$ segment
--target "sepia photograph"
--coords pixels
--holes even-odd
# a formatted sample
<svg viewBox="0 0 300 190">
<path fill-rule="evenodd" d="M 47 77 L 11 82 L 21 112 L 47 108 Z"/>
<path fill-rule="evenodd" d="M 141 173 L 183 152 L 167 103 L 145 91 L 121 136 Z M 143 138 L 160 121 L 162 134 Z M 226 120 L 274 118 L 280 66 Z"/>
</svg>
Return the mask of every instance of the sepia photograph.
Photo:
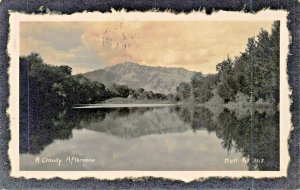
<svg viewBox="0 0 300 190">
<path fill-rule="evenodd" d="M 187 171 L 191 170 L 202 171 L 242 170 L 279 171 L 279 57 L 280 21 L 113 21 L 106 22 L 20 22 L 20 56 L 19 60 L 20 76 L 20 125 L 19 132 L 20 170 L 96 170 Z"/>
<path fill-rule="evenodd" d="M 267 1 L 185 1 L 124 1 L 114 0 L 106 1 L 58 0 L 54 1 L 34 0 L 0 0 L 0 189 L 208 189 L 273 189 L 300 189 L 299 123 L 300 23 L 300 0 L 280 1 L 273 0 Z"/>
<path fill-rule="evenodd" d="M 114 11 L 110 13 L 81 13 L 70 15 L 27 15 L 20 13 L 11 13 L 10 22 L 10 39 L 8 48 L 11 58 L 11 66 L 9 70 L 10 92 L 8 112 L 11 116 L 11 139 L 8 152 L 12 167 L 10 176 L 39 179 L 49 179 L 55 177 L 74 180 L 86 177 L 92 177 L 102 180 L 111 180 L 129 178 L 157 177 L 188 182 L 202 178 L 219 177 L 240 178 L 245 177 L 270 178 L 287 176 L 288 165 L 290 158 L 288 152 L 288 139 L 291 128 L 289 90 L 287 74 L 288 31 L 286 25 L 286 12 L 265 11 L 254 15 L 243 13 L 230 14 L 226 12 L 207 15 L 201 13 L 179 14 L 167 13 Z"/>
</svg>

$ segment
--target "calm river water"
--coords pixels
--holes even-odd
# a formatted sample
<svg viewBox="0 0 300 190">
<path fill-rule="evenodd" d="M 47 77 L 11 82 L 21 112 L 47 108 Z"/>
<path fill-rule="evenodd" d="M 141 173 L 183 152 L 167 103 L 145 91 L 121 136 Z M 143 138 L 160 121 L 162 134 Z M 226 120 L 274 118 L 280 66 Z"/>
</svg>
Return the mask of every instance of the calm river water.
<svg viewBox="0 0 300 190">
<path fill-rule="evenodd" d="M 124 170 L 171 171 L 178 170 L 182 171 L 251 170 L 279 170 L 279 131 L 278 112 L 272 113 L 261 111 L 255 111 L 252 124 L 250 112 L 246 110 L 231 111 L 226 109 L 211 109 L 200 107 L 158 106 L 124 107 L 73 109 L 50 113 L 39 113 L 30 117 L 29 128 L 26 122 L 21 122 L 20 133 L 20 170 L 88 170 L 93 171 Z"/>
</svg>

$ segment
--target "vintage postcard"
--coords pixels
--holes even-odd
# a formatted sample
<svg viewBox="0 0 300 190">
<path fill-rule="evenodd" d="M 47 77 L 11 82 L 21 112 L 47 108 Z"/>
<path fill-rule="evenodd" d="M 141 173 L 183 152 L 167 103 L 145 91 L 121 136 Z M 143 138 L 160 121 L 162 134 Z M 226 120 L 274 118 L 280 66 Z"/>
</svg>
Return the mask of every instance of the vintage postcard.
<svg viewBox="0 0 300 190">
<path fill-rule="evenodd" d="M 70 15 L 48 14 L 40 15 L 11 12 L 8 52 L 11 59 L 9 71 L 10 92 L 8 112 L 11 120 L 11 140 L 9 144 L 9 156 L 11 163 L 11 176 L 41 179 L 57 177 L 65 179 L 77 179 L 85 177 L 94 177 L 99 179 L 134 178 L 147 176 L 158 177 L 188 181 L 210 177 L 265 177 L 270 178 L 287 176 L 287 169 L 289 161 L 288 146 L 288 136 L 292 128 L 291 123 L 289 91 L 287 72 L 287 60 L 289 40 L 287 25 L 287 12 L 265 10 L 255 14 L 219 11 L 210 15 L 200 12 L 192 12 L 188 14 L 175 14 L 168 12 L 136 12 L 114 11 L 110 13 L 78 13 Z"/>
</svg>

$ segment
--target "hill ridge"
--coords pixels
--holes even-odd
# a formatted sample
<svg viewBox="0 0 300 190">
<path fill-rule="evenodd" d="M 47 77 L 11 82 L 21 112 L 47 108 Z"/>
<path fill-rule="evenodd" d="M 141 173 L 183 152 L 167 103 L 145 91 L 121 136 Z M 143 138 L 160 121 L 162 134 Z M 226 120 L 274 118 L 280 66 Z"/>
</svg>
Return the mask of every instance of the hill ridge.
<svg viewBox="0 0 300 190">
<path fill-rule="evenodd" d="M 96 70 L 82 74 L 85 77 L 93 81 L 100 82 L 107 86 L 111 86 L 113 83 L 118 84 L 127 85 L 132 88 L 143 88 L 146 90 L 152 91 L 156 93 L 162 93 L 167 94 L 176 92 L 176 87 L 182 82 L 189 82 L 191 78 L 196 72 L 192 71 L 182 68 L 170 67 L 154 66 L 142 65 L 137 63 L 127 62 L 123 62 L 110 67 L 105 68 Z"/>
</svg>

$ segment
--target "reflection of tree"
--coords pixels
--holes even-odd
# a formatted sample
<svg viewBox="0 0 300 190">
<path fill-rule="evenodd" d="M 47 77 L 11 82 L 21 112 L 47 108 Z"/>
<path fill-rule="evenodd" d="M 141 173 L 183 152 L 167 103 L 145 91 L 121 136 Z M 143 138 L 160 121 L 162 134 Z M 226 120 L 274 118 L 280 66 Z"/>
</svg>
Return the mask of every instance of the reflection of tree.
<svg viewBox="0 0 300 190">
<path fill-rule="evenodd" d="M 226 109 L 217 117 L 217 121 L 213 120 L 214 115 L 207 109 L 203 107 L 184 107 L 162 108 L 129 108 L 107 109 L 85 109 L 57 110 L 52 107 L 42 107 L 36 110 L 30 110 L 29 115 L 22 113 L 20 120 L 20 153 L 39 154 L 46 146 L 50 144 L 56 139 L 68 139 L 72 137 L 72 130 L 84 128 L 98 132 L 102 132 L 111 135 L 124 138 L 136 138 L 144 135 L 182 132 L 188 130 L 188 124 L 195 132 L 198 130 L 206 130 L 210 133 L 215 133 L 218 138 L 222 139 L 222 146 L 228 150 L 234 150 L 241 153 L 245 158 L 253 158 L 264 159 L 263 164 L 254 164 L 254 169 L 261 170 L 279 170 L 279 113 L 273 114 L 262 112 L 254 112 L 253 119 L 254 124 L 251 129 L 251 118 L 250 114 L 240 118 L 237 117 L 235 112 Z M 249 163 L 249 168 L 253 167 Z M 253 143 L 250 142 L 254 139 Z"/>
<path fill-rule="evenodd" d="M 177 114 L 181 120 L 185 122 L 190 124 L 193 131 L 195 132 L 198 130 L 206 130 L 209 132 L 214 131 L 216 127 L 212 119 L 213 114 L 207 109 L 203 107 L 187 107 L 183 106 L 183 107 L 178 106 L 174 109 L 177 113 Z"/>
<path fill-rule="evenodd" d="M 264 159 L 264 163 L 254 166 L 261 170 L 279 170 L 279 122 L 278 118 L 279 112 L 274 115 L 267 115 L 266 113 L 262 113 L 254 112 L 253 119 L 254 125 L 251 129 L 251 116 L 249 115 L 239 120 L 235 117 L 234 113 L 227 112 L 221 114 L 219 118 L 219 125 L 223 125 L 225 129 L 221 131 L 222 130 L 218 130 L 219 134 L 224 141 L 224 147 L 228 148 L 234 146 L 236 151 L 242 152 L 243 156 L 255 158 L 260 159 Z M 254 138 L 254 143 L 250 141 Z M 225 122 L 228 125 L 224 125 Z M 250 135 L 253 134 L 253 136 Z"/>
<path fill-rule="evenodd" d="M 33 154 L 37 154 L 43 149 L 45 145 L 52 143 L 54 139 L 69 139 L 72 135 L 71 131 L 70 124 L 63 125 L 59 125 L 59 122 L 53 122 L 57 119 L 51 119 L 57 117 L 65 117 L 63 112 L 61 112 L 57 115 L 57 111 L 52 108 L 41 110 L 42 109 L 37 110 L 30 110 L 30 113 L 28 115 L 24 113 L 21 115 L 20 122 L 20 153 L 28 152 Z"/>
<path fill-rule="evenodd" d="M 135 113 L 142 114 L 154 108 L 129 108 L 107 109 L 94 109 L 62 110 L 56 109 L 52 107 L 41 107 L 36 110 L 29 109 L 31 113 L 27 114 L 27 110 L 23 110 L 20 120 L 20 153 L 26 153 L 37 154 L 44 149 L 44 147 L 52 143 L 56 139 L 68 139 L 72 137 L 72 129 L 76 128 L 79 129 L 83 128 L 91 124 L 103 121 L 107 115 L 114 119 L 118 118 L 127 117 L 131 113 Z"/>
<path fill-rule="evenodd" d="M 189 107 L 180 107 L 178 106 L 173 109 L 172 110 L 172 111 L 176 111 L 179 116 L 181 119 L 183 121 L 187 123 L 190 123 L 192 120 L 192 114 L 190 110 L 189 111 Z"/>
<path fill-rule="evenodd" d="M 266 112 L 260 113 L 256 111 L 253 116 L 253 128 L 251 128 L 251 118 L 250 113 L 246 116 L 240 119 L 236 118 L 236 112 L 225 109 L 218 117 L 217 123 L 212 120 L 213 114 L 207 109 L 203 107 L 194 107 L 193 109 L 181 108 L 176 109 L 178 115 L 182 121 L 190 123 L 193 130 L 205 129 L 209 132 L 214 132 L 218 138 L 222 139 L 222 146 L 229 151 L 229 150 L 233 149 L 238 152 L 241 152 L 244 157 L 251 158 L 264 159 L 263 164 L 254 164 L 254 168 L 261 170 L 279 170 L 279 111 L 275 114 L 267 114 Z M 191 114 L 193 116 L 191 122 L 189 122 Z M 247 165 L 251 168 L 251 162 Z M 254 139 L 254 143 L 250 141 Z"/>
<path fill-rule="evenodd" d="M 195 107 L 193 116 L 193 120 L 192 125 L 191 124 L 192 129 L 196 130 L 201 128 L 203 131 L 204 129 L 207 130 L 208 132 L 212 132 L 215 127 L 214 122 L 213 124 L 212 117 L 213 115 L 209 110 L 202 107 Z"/>
</svg>

